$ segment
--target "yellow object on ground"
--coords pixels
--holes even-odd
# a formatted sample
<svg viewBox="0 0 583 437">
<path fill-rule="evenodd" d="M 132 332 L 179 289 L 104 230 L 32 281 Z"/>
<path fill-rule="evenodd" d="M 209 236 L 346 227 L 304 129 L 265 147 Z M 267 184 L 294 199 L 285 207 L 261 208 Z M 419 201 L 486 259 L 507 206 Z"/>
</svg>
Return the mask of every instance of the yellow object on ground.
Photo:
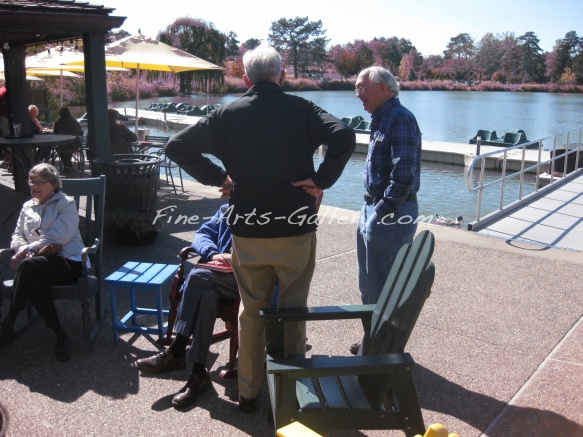
<svg viewBox="0 0 583 437">
<path fill-rule="evenodd" d="M 280 437 L 322 437 L 321 435 L 313 431 L 299 422 L 294 422 L 287 425 L 277 430 L 277 436 Z"/>
<path fill-rule="evenodd" d="M 459 437 L 459 435 L 454 433 L 450 434 L 448 432 L 447 428 L 444 426 L 440 424 L 432 424 L 427 430 L 424 436 L 417 434 L 415 437 Z"/>
</svg>

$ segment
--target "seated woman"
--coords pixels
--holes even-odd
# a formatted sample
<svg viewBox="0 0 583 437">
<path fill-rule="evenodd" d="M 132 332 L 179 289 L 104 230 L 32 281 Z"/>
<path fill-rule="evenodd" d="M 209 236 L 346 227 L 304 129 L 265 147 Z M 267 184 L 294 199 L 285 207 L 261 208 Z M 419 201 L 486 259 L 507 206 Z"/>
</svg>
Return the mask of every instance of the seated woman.
<svg viewBox="0 0 583 437">
<path fill-rule="evenodd" d="M 108 113 L 111 149 L 112 154 L 131 153 L 130 143 L 137 141 L 137 135 L 128 129 L 123 122 L 119 120 L 119 112 L 114 109 L 108 109 Z"/>
<path fill-rule="evenodd" d="M 61 107 L 59 110 L 59 117 L 55 122 L 53 128 L 53 133 L 58 134 L 64 134 L 76 136 L 78 137 L 82 132 L 82 128 L 79 122 L 71 116 L 71 113 L 68 107 Z M 68 151 L 80 149 L 81 145 L 78 138 L 77 141 L 69 145 L 63 146 L 58 146 L 59 155 L 65 171 L 70 171 L 72 166 L 72 153 L 68 152 Z"/>
<path fill-rule="evenodd" d="M 40 123 L 37 119 L 39 112 L 38 106 L 33 105 L 28 106 L 28 110 L 30 121 L 31 133 L 35 135 L 40 134 L 45 132 L 46 130 Z M 49 157 L 51 152 L 51 148 L 44 147 L 40 149 L 39 156 L 39 161 L 47 161 Z"/>
<path fill-rule="evenodd" d="M 13 299 L 8 313 L 0 325 L 0 348 L 15 339 L 14 325 L 20 311 L 24 309 L 27 299 L 34 306 L 49 328 L 55 332 L 57 338 L 56 355 L 57 360 L 65 362 L 70 359 L 70 345 L 67 335 L 61 325 L 55 304 L 50 294 L 50 286 L 77 281 L 82 273 L 81 253 L 84 245 L 79 232 L 79 214 L 74 199 L 67 196 L 61 191 L 61 182 L 57 168 L 42 162 L 29 171 L 29 181 L 32 199 L 24 203 L 14 232 L 12 236 L 11 247 L 15 253 L 11 261 L 11 266 L 15 272 L 13 287 Z"/>
</svg>

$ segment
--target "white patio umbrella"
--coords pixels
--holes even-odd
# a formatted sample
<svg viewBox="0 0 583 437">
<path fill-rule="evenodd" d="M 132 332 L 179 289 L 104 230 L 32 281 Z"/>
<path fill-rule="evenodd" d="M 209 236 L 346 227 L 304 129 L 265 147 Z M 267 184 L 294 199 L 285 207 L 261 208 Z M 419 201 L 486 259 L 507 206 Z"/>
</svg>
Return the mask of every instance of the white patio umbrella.
<svg viewBox="0 0 583 437">
<path fill-rule="evenodd" d="M 4 70 L 4 61 L 3 56 L 0 52 L 0 81 L 3 82 L 5 81 Z M 31 75 L 27 74 L 26 76 L 26 80 L 29 81 L 43 81 L 43 79 L 35 75 Z"/>
<path fill-rule="evenodd" d="M 51 50 L 30 56 L 26 57 L 26 63 L 27 73 L 39 76 L 60 76 L 61 80 L 60 86 L 61 90 L 61 108 L 63 105 L 63 77 L 82 77 L 75 73 L 84 73 L 84 53 L 77 50 L 68 49 L 63 47 L 58 47 Z M 117 70 L 124 71 L 127 69 L 115 67 L 105 68 L 108 70 Z M 71 65 L 66 63 L 81 62 L 81 65 Z"/>
<path fill-rule="evenodd" d="M 211 63 L 177 48 L 168 45 L 156 40 L 143 37 L 135 37 L 131 36 L 110 44 L 106 50 L 106 66 L 113 67 L 120 67 L 137 70 L 136 87 L 135 129 L 137 134 L 138 122 L 139 82 L 140 70 L 148 70 L 177 73 L 198 70 L 225 70 L 221 67 Z M 72 64 L 80 65 L 77 61 Z"/>
</svg>

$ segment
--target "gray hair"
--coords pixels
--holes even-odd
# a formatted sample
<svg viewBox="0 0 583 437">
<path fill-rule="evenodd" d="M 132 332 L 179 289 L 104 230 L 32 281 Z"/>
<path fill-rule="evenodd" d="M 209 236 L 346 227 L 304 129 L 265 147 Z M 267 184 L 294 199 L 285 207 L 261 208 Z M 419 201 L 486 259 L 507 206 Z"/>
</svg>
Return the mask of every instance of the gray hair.
<svg viewBox="0 0 583 437">
<path fill-rule="evenodd" d="M 261 45 L 254 49 L 247 51 L 243 57 L 243 63 L 246 74 L 252 84 L 263 81 L 273 81 L 278 83 L 282 67 L 282 59 L 280 55 L 272 46 Z"/>
<path fill-rule="evenodd" d="M 389 91 L 393 92 L 396 98 L 399 94 L 400 88 L 399 84 L 395 78 L 390 71 L 382 67 L 378 66 L 374 66 L 368 68 L 364 70 L 359 74 L 363 75 L 367 75 L 370 81 L 374 83 L 385 83 L 388 87 Z"/>
<path fill-rule="evenodd" d="M 40 163 L 31 168 L 29 172 L 29 177 L 36 176 L 40 177 L 48 182 L 55 187 L 54 193 L 61 191 L 62 185 L 58 170 L 53 166 L 49 164 L 45 163 Z"/>
</svg>

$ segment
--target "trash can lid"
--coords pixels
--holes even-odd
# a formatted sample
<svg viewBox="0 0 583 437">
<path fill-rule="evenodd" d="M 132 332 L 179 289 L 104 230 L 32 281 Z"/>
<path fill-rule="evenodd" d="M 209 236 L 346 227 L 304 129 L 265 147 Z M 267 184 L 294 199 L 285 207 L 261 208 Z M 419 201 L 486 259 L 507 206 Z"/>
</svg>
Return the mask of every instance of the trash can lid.
<svg viewBox="0 0 583 437">
<path fill-rule="evenodd" d="M 160 157 L 151 155 L 135 154 L 119 154 L 115 155 L 104 156 L 99 158 L 94 158 L 94 163 L 104 166 L 119 166 L 123 165 L 127 166 L 130 165 L 157 164 L 162 162 L 162 159 Z"/>
<path fill-rule="evenodd" d="M 136 158 L 124 158 L 112 162 L 114 165 L 117 164 L 139 163 L 146 163 L 149 161 L 144 161 L 144 160 Z"/>
</svg>

